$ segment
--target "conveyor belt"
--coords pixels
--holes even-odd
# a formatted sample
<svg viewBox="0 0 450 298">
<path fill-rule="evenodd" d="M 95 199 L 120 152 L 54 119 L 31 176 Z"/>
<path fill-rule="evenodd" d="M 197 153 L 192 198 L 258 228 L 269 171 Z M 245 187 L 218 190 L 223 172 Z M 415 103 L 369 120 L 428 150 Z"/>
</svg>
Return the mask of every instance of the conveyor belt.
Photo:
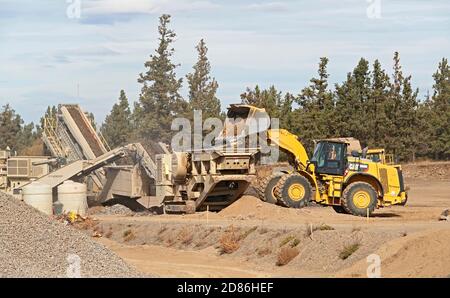
<svg viewBox="0 0 450 298">
<path fill-rule="evenodd" d="M 100 156 L 106 152 L 99 139 L 97 134 L 93 130 L 90 124 L 86 123 L 87 117 L 83 113 L 77 106 L 73 105 L 67 105 L 65 106 L 73 120 L 76 124 L 84 138 L 89 145 L 96 158 L 97 157 Z"/>
</svg>

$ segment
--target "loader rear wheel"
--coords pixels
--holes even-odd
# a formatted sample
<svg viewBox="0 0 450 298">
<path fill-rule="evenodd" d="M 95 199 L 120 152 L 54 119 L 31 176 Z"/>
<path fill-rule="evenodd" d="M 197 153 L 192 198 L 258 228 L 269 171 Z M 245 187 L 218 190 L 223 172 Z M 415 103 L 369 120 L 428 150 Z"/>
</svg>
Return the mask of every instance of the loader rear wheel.
<svg viewBox="0 0 450 298">
<path fill-rule="evenodd" d="M 275 192 L 275 187 L 282 176 L 279 174 L 274 174 L 261 179 L 261 180 L 257 188 L 259 198 L 263 201 L 268 202 L 266 203 L 276 204 L 278 201 L 276 196 L 275 195 L 274 190 Z"/>
<path fill-rule="evenodd" d="M 369 217 L 373 212 L 377 205 L 377 193 L 375 189 L 369 184 L 364 182 L 355 182 L 346 187 L 343 194 L 342 207 L 349 213 L 356 216 L 367 216 L 367 212 L 369 212 Z"/>
<path fill-rule="evenodd" d="M 290 174 L 288 175 L 283 175 L 276 185 L 275 190 L 275 195 L 278 199 L 280 203 L 284 206 L 292 208 L 301 208 L 307 206 L 311 199 L 312 195 L 312 189 L 311 185 L 308 180 L 304 177 L 300 175 L 296 174 Z"/>
</svg>

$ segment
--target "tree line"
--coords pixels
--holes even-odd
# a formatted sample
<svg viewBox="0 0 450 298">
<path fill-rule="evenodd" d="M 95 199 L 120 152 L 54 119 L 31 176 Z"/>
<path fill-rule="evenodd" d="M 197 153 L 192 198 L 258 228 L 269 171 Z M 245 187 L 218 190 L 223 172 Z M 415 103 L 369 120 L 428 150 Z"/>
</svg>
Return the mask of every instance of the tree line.
<svg viewBox="0 0 450 298">
<path fill-rule="evenodd" d="M 280 91 L 274 85 L 264 90 L 258 86 L 247 88 L 240 96 L 241 102 L 265 108 L 271 117 L 280 118 L 280 127 L 297 134 L 310 153 L 312 151 L 314 140 L 333 137 L 354 137 L 360 140 L 363 146 L 374 148 L 385 148 L 389 152 L 395 154 L 400 161 L 413 161 L 419 158 L 450 159 L 450 69 L 446 57 L 441 60 L 433 77 L 434 82 L 432 91 L 423 99 L 419 99 L 419 89 L 412 86 L 412 76 L 403 73 L 399 53 L 393 54 L 393 67 L 391 72 L 386 71 L 378 60 L 370 62 L 362 57 L 353 70 L 349 72 L 343 82 L 330 86 L 327 68 L 329 61 L 326 57 L 320 58 L 317 73 L 310 81 L 309 85 L 296 94 Z M 207 56 L 208 49 L 204 40 L 200 40 L 196 47 L 198 59 L 191 72 L 185 76 L 189 90 L 187 100 L 179 94 L 184 80 L 176 75 L 177 65 L 171 60 L 174 53 L 173 42 L 177 34 L 169 27 L 171 19 L 170 15 L 162 15 L 159 20 L 158 31 L 159 35 L 158 46 L 145 64 L 145 71 L 138 76 L 138 83 L 142 85 L 138 100 L 131 106 L 124 90 L 120 91 L 119 98 L 99 128 L 111 147 L 116 147 L 133 141 L 160 141 L 169 143 L 172 135 L 171 126 L 172 120 L 177 117 L 192 119 L 192 110 L 202 110 L 203 119 L 210 117 L 223 117 L 220 101 L 217 97 L 218 82 L 210 76 L 211 66 Z M 25 124 L 15 112 L 7 105 L 0 114 L 0 135 L 5 137 L 0 139 L 0 146 L 7 144 L 17 149 L 25 148 L 39 137 L 41 125 Z M 14 126 L 14 130 L 8 129 L 8 125 Z M 47 113 L 53 112 L 50 106 Z"/>
</svg>

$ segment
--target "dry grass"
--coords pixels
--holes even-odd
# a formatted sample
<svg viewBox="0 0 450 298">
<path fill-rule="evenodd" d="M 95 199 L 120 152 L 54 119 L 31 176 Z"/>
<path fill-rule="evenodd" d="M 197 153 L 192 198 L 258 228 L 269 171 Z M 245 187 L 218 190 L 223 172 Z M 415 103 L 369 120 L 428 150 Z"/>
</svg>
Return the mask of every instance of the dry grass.
<svg viewBox="0 0 450 298">
<path fill-rule="evenodd" d="M 295 238 L 291 241 L 290 246 L 292 248 L 293 248 L 297 246 L 298 246 L 298 245 L 300 242 L 301 241 L 297 238 Z"/>
<path fill-rule="evenodd" d="M 176 240 L 176 238 L 171 235 L 169 235 L 169 236 L 166 240 L 166 242 L 165 240 L 167 246 L 171 246 L 175 244 Z"/>
<path fill-rule="evenodd" d="M 360 241 L 357 240 L 349 244 L 344 245 L 343 249 L 342 250 L 339 254 L 339 258 L 343 260 L 345 260 L 358 250 L 361 245 Z"/>
<path fill-rule="evenodd" d="M 161 225 L 158 231 L 158 235 L 160 235 L 166 231 L 167 230 L 167 226 L 163 225 Z"/>
<path fill-rule="evenodd" d="M 259 234 L 264 234 L 268 232 L 269 230 L 265 227 L 261 227 L 259 230 Z"/>
<path fill-rule="evenodd" d="M 257 228 L 259 227 L 255 226 L 251 228 L 246 231 L 242 234 L 241 235 L 240 240 L 244 240 L 246 238 L 252 233 L 257 230 Z"/>
<path fill-rule="evenodd" d="M 355 232 L 361 231 L 361 227 L 357 227 L 355 225 L 352 229 L 352 233 Z"/>
<path fill-rule="evenodd" d="M 136 238 L 136 236 L 132 230 L 130 229 L 123 231 L 123 238 L 124 242 L 127 242 L 132 240 Z"/>
<path fill-rule="evenodd" d="M 204 233 L 204 238 L 207 238 L 208 237 L 218 229 L 215 227 L 211 227 L 207 229 L 206 229 Z"/>
<path fill-rule="evenodd" d="M 76 221 L 73 222 L 73 225 L 77 228 L 83 230 L 88 230 L 92 229 L 93 231 L 98 225 L 100 223 L 96 220 L 90 217 L 83 218 L 79 217 L 78 217 Z"/>
<path fill-rule="evenodd" d="M 207 242 L 204 240 L 202 240 L 198 242 L 195 244 L 196 249 L 197 248 L 203 247 L 207 246 Z"/>
<path fill-rule="evenodd" d="M 182 244 L 187 245 L 189 245 L 192 241 L 194 237 L 194 235 L 193 231 L 186 227 L 185 227 L 179 232 L 178 237 L 179 241 L 180 240 Z"/>
<path fill-rule="evenodd" d="M 112 230 L 109 230 L 105 235 L 105 237 L 109 239 L 110 238 L 111 238 L 113 234 Z"/>
<path fill-rule="evenodd" d="M 311 224 L 306 224 L 305 235 L 305 237 L 311 237 L 312 234 L 314 230 L 312 229 L 315 227 L 311 228 Z"/>
<path fill-rule="evenodd" d="M 316 231 L 323 231 L 334 230 L 336 229 L 331 226 L 326 224 L 315 225 L 307 224 L 306 227 L 305 233 L 305 237 L 311 237 L 312 233 Z"/>
<path fill-rule="evenodd" d="M 235 230 L 235 229 L 232 225 L 230 228 L 225 231 L 222 235 L 219 240 L 219 248 L 221 253 L 224 254 L 224 253 L 228 254 L 232 253 L 238 249 L 239 249 L 240 245 L 239 243 L 240 237 Z"/>
<path fill-rule="evenodd" d="M 313 228 L 313 231 L 319 230 L 321 231 L 332 230 L 336 230 L 331 226 L 326 224 L 322 224 Z"/>
<path fill-rule="evenodd" d="M 295 239 L 295 236 L 291 235 L 290 235 L 286 237 L 279 243 L 279 247 L 281 247 L 285 245 Z"/>
<path fill-rule="evenodd" d="M 277 256 L 277 260 L 276 265 L 279 266 L 283 266 L 287 264 L 292 260 L 299 254 L 299 250 L 296 248 L 291 247 L 287 246 L 288 247 L 282 247 L 279 252 Z"/>
<path fill-rule="evenodd" d="M 259 257 L 262 257 L 268 255 L 272 252 L 272 249 L 270 247 L 266 246 L 265 247 L 261 247 L 257 249 L 257 253 Z"/>
</svg>

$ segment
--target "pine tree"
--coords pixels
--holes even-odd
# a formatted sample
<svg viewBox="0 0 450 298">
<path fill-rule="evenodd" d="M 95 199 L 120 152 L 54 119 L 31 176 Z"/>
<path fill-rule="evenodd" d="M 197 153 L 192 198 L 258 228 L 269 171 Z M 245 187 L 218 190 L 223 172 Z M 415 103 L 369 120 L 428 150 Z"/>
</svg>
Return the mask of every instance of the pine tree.
<svg viewBox="0 0 450 298">
<path fill-rule="evenodd" d="M 15 110 L 11 108 L 11 107 L 8 103 L 2 107 L 2 111 L 0 113 L 0 149 L 4 149 L 9 146 L 11 150 L 18 150 L 17 137 L 20 134 L 23 121 L 20 116 L 16 114 Z"/>
<path fill-rule="evenodd" d="M 389 128 L 391 132 L 386 141 L 386 148 L 394 153 L 399 160 L 407 161 L 408 160 L 415 160 L 416 150 L 418 145 L 417 130 L 419 123 L 417 117 L 418 99 L 417 101 L 418 90 L 413 90 L 411 84 L 411 76 L 404 77 L 401 67 L 399 53 L 395 51 L 393 60 L 394 62 L 394 68 L 393 81 L 390 87 L 390 102 L 387 107 L 388 117 L 391 121 Z"/>
<path fill-rule="evenodd" d="M 207 57 L 208 48 L 202 38 L 196 48 L 198 52 L 198 61 L 193 67 L 194 71 L 186 76 L 189 86 L 189 102 L 191 110 L 201 110 L 203 119 L 206 119 L 210 117 L 219 117 L 220 113 L 220 101 L 216 96 L 216 92 L 218 88 L 218 84 L 216 80 L 210 77 L 210 73 L 211 67 Z"/>
<path fill-rule="evenodd" d="M 389 137 L 392 128 L 393 122 L 388 116 L 389 96 L 389 92 L 390 82 L 389 77 L 384 70 L 383 70 L 379 61 L 375 60 L 371 74 L 371 91 L 367 102 L 364 107 L 367 112 L 367 118 L 366 125 L 368 129 L 365 141 L 368 146 L 372 148 L 376 147 L 381 148 L 386 148 L 387 144 L 386 141 Z"/>
<path fill-rule="evenodd" d="M 314 146 L 314 139 L 321 139 L 337 135 L 336 134 L 335 126 L 334 103 L 333 93 L 328 88 L 328 75 L 327 70 L 328 58 L 322 57 L 320 60 L 318 71 L 318 77 L 310 80 L 311 84 L 302 90 L 297 99 L 300 108 L 294 111 L 293 118 L 296 122 L 292 124 L 294 130 L 302 140 L 306 146 L 307 150 L 311 153 Z"/>
<path fill-rule="evenodd" d="M 97 125 L 95 120 L 95 116 L 92 112 L 89 112 L 85 113 L 87 118 L 92 126 L 94 130 L 97 130 Z"/>
<path fill-rule="evenodd" d="M 433 158 L 446 160 L 450 159 L 450 69 L 447 58 L 443 58 L 439 64 L 438 69 L 433 75 L 434 81 L 433 87 L 434 91 L 430 104 L 431 108 L 431 135 L 430 135 Z"/>
<path fill-rule="evenodd" d="M 264 108 L 271 118 L 280 118 L 281 114 L 281 110 L 284 104 L 282 95 L 281 91 L 279 91 L 272 85 L 267 89 L 261 90 L 257 84 L 253 90 L 247 87 L 245 92 L 240 95 L 242 103 L 252 105 L 260 108 Z"/>
<path fill-rule="evenodd" d="M 38 136 L 33 122 L 32 122 L 28 124 L 23 124 L 20 129 L 20 133 L 17 135 L 15 147 L 19 154 L 23 154 L 28 151 L 27 149 L 31 147 L 33 144 L 38 138 Z M 37 155 L 35 154 L 30 154 L 33 155 Z"/>
<path fill-rule="evenodd" d="M 280 105 L 279 110 L 279 122 L 280 128 L 283 128 L 288 130 L 292 130 L 293 126 L 292 127 L 293 119 L 293 104 L 295 100 L 295 96 L 292 94 L 288 92 L 289 93 L 286 93 Z"/>
<path fill-rule="evenodd" d="M 371 91 L 371 82 L 369 68 L 369 63 L 366 59 L 361 58 L 352 73 L 348 73 L 346 81 L 340 85 L 336 84 L 336 120 L 337 136 L 346 137 L 353 137 L 359 140 L 363 146 L 367 144 L 367 137 L 370 127 L 367 123 L 368 116 L 370 113 L 367 107 Z"/>
<path fill-rule="evenodd" d="M 158 48 L 155 50 L 155 54 L 150 56 L 150 60 L 144 63 L 147 70 L 144 74 L 141 73 L 137 81 L 143 85 L 139 99 L 139 108 L 136 108 L 134 117 L 140 137 L 150 141 L 151 139 L 169 143 L 172 135 L 171 128 L 172 121 L 175 117 L 182 116 L 187 116 L 188 106 L 186 102 L 180 96 L 179 91 L 182 83 L 182 79 L 177 79 L 175 70 L 178 65 L 174 64 L 171 60 L 174 50 L 172 44 L 176 36 L 175 32 L 168 28 L 171 19 L 170 15 L 164 14 L 159 19 L 159 24 L 158 31 L 160 36 Z"/>
<path fill-rule="evenodd" d="M 119 102 L 114 104 L 110 113 L 110 114 L 106 116 L 105 120 L 101 127 L 101 132 L 105 138 L 107 142 L 111 148 L 115 148 L 128 143 L 132 132 L 131 113 L 127 97 L 124 90 L 121 90 L 120 93 Z"/>
<path fill-rule="evenodd" d="M 32 145 L 33 143 L 38 137 L 33 123 L 25 124 L 23 120 L 20 115 L 16 113 L 14 109 L 12 109 L 10 105 L 6 103 L 2 108 L 0 112 L 0 149 L 3 150 L 9 147 L 13 152 L 20 153 L 26 148 Z"/>
</svg>

